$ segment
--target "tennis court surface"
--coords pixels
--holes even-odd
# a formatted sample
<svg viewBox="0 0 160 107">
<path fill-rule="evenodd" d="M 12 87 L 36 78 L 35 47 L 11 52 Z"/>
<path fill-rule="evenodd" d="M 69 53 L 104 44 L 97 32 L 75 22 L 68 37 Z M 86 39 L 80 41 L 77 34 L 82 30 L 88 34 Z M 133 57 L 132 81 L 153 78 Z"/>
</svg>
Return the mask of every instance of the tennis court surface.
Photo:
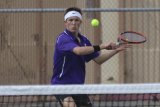
<svg viewBox="0 0 160 107">
<path fill-rule="evenodd" d="M 102 84 L 98 85 L 59 85 L 55 86 L 49 85 L 36 85 L 6 86 L 0 86 L 0 107 L 60 107 L 59 103 L 55 99 L 54 95 L 67 94 L 88 94 L 90 97 L 93 107 L 160 107 L 160 84 L 125 84 L 105 85 Z"/>
</svg>

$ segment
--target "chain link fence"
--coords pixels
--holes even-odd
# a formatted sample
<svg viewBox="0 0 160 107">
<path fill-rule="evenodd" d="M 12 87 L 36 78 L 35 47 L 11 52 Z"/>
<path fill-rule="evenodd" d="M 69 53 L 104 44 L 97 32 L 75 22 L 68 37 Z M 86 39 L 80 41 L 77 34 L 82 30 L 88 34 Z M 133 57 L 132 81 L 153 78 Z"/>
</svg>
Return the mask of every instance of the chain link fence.
<svg viewBox="0 0 160 107">
<path fill-rule="evenodd" d="M 145 44 L 132 46 L 132 48 L 118 54 L 108 61 L 100 66 L 92 61 L 87 64 L 86 69 L 86 84 L 95 83 L 103 83 L 107 84 L 114 83 L 137 83 L 160 82 L 160 62 L 159 39 L 160 6 L 160 1 L 158 0 L 112 0 L 74 0 L 65 0 L 65 5 L 63 0 L 62 1 L 56 0 L 34 0 L 30 1 L 12 0 L 4 0 L 0 2 L 1 9 L 0 10 L 0 85 L 21 84 L 50 84 L 50 80 L 52 75 L 53 63 L 53 56 L 55 40 L 58 34 L 64 30 L 63 15 L 64 10 L 68 7 L 73 6 L 81 7 L 84 12 L 83 17 L 83 24 L 81 28 L 81 32 L 89 38 L 93 44 L 97 44 L 111 42 L 111 41 L 116 42 L 117 35 L 124 31 L 129 30 L 140 32 L 147 36 L 147 41 Z M 100 27 L 92 27 L 89 22 L 94 18 L 100 19 Z"/>
</svg>

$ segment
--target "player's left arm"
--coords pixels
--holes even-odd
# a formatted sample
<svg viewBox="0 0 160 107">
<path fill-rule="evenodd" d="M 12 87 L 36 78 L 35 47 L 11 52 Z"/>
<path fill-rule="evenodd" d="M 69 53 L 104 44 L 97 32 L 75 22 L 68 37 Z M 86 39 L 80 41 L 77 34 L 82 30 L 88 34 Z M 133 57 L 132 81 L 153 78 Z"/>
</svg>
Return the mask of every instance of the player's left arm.
<svg viewBox="0 0 160 107">
<path fill-rule="evenodd" d="M 119 52 L 115 50 L 109 50 L 111 51 L 106 50 L 102 50 L 100 53 L 100 55 L 93 60 L 98 64 L 101 64 L 108 60 L 113 56 Z"/>
<path fill-rule="evenodd" d="M 110 50 L 106 50 L 106 49 L 101 50 L 100 55 L 97 57 L 93 59 L 97 64 L 101 64 L 108 60 L 115 55 L 121 51 L 126 50 L 129 46 L 125 44 L 123 44 L 119 46 L 114 49 Z"/>
</svg>

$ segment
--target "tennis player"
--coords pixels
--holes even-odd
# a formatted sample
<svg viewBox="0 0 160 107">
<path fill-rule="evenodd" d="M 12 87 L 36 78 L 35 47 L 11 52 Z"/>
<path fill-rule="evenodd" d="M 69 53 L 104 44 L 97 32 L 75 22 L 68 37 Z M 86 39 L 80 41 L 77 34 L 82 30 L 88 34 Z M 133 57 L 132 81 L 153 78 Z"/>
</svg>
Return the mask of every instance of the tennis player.
<svg viewBox="0 0 160 107">
<path fill-rule="evenodd" d="M 83 20 L 81 8 L 80 9 L 76 7 L 71 7 L 65 10 L 64 19 L 65 28 L 66 28 L 57 38 L 55 46 L 54 57 L 54 63 L 53 74 L 51 82 L 54 86 L 55 85 L 84 84 L 85 80 L 85 63 L 94 60 L 96 63 L 101 64 L 106 61 L 113 56 L 123 50 L 126 50 L 127 46 L 125 44 L 118 46 L 114 43 L 96 45 L 92 45 L 90 41 L 83 35 L 79 32 L 79 29 L 82 23 L 82 18 Z M 57 98 L 57 99 L 60 103 L 62 107 L 92 107 L 92 105 L 88 96 L 86 95 L 59 95 L 55 97 Z M 113 49 L 108 51 L 107 49 Z M 101 50 L 105 50 L 102 53 Z"/>
</svg>

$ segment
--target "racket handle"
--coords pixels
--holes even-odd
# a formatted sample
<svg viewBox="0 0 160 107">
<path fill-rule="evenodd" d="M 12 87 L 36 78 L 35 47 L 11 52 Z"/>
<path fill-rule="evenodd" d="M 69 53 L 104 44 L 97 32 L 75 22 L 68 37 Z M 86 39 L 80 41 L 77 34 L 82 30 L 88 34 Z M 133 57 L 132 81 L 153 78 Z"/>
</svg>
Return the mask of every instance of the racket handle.
<svg viewBox="0 0 160 107">
<path fill-rule="evenodd" d="M 127 44 L 123 42 L 116 42 L 116 46 L 122 45 L 123 44 Z"/>
<path fill-rule="evenodd" d="M 110 46 L 105 49 L 109 50 L 112 50 L 112 46 Z M 116 46 L 119 46 L 120 44 L 120 42 L 116 42 Z"/>
<path fill-rule="evenodd" d="M 116 42 L 117 47 L 119 44 L 120 46 L 120 42 Z"/>
</svg>

